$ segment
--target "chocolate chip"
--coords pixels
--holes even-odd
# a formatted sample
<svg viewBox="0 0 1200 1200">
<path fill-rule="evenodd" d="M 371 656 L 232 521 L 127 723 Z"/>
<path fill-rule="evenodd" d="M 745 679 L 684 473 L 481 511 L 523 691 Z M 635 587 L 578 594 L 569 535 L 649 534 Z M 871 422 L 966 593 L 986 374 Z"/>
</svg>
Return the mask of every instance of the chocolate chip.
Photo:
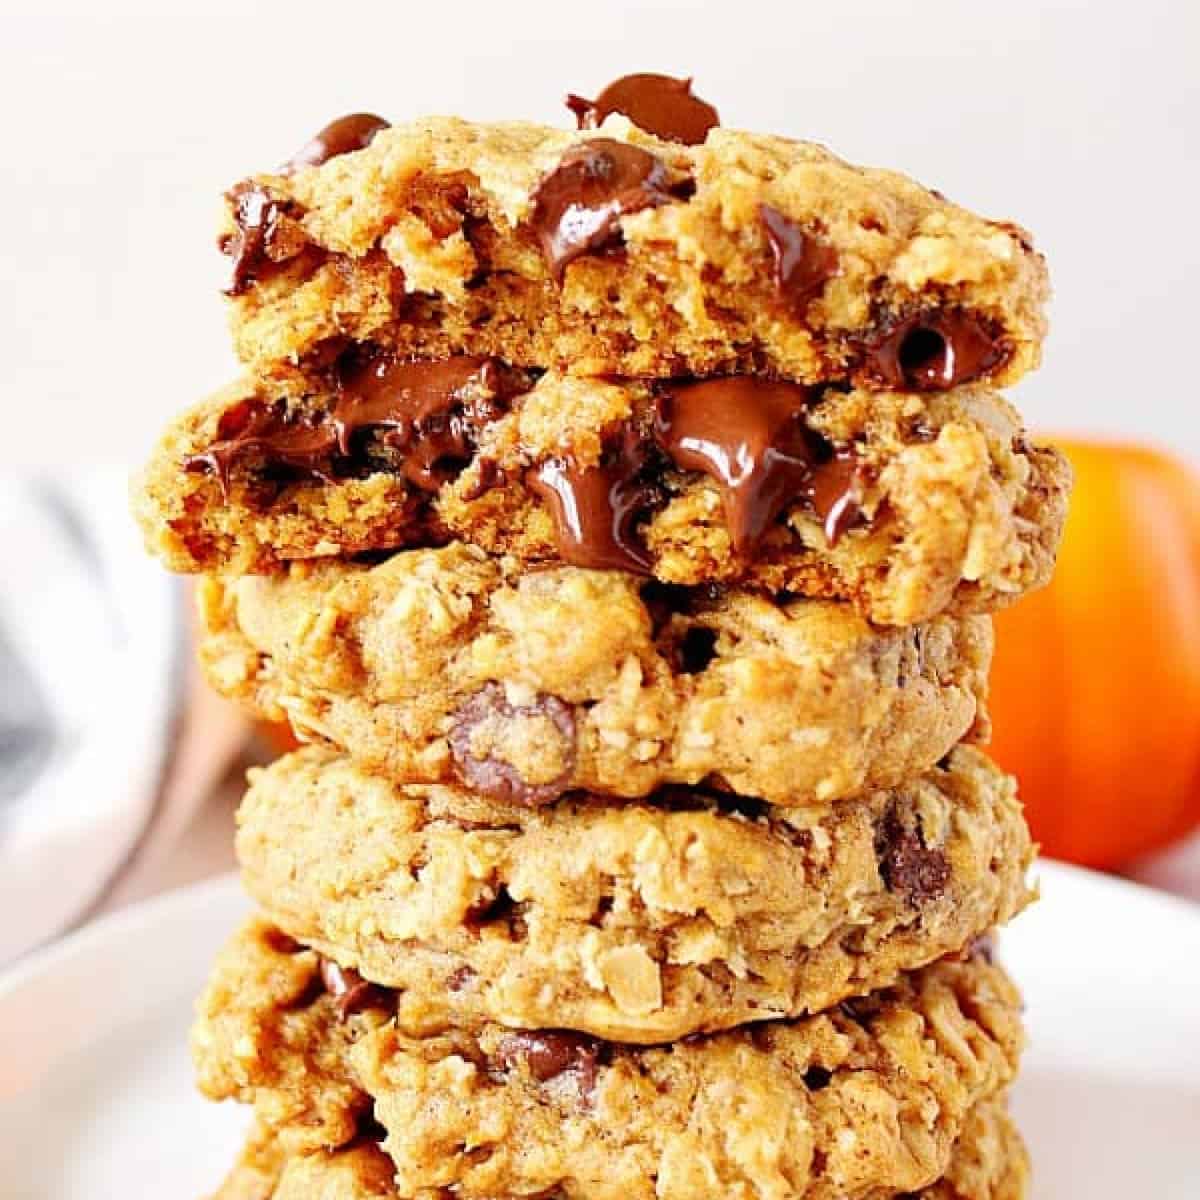
<svg viewBox="0 0 1200 1200">
<path fill-rule="evenodd" d="M 743 377 L 732 377 L 672 386 L 658 397 L 654 427 L 655 441 L 677 466 L 709 474 L 720 489 L 726 523 L 736 552 L 747 557 L 783 508 L 793 499 L 828 452 L 822 441 L 805 426 L 804 415 L 812 400 L 809 390 L 796 384 Z"/>
<path fill-rule="evenodd" d="M 839 273 L 838 257 L 833 248 L 770 205 L 760 203 L 759 212 L 773 257 L 775 286 L 778 294 L 800 313 L 823 288 L 826 281 Z"/>
<path fill-rule="evenodd" d="M 360 1143 L 383 1143 L 388 1137 L 387 1129 L 376 1118 L 373 1112 L 369 1111 L 360 1115 L 357 1121 L 355 1140 Z"/>
<path fill-rule="evenodd" d="M 331 411 L 307 414 L 255 399 L 244 400 L 222 415 L 213 444 L 184 461 L 186 469 L 214 474 L 227 496 L 233 469 L 243 466 L 327 482 L 372 471 L 388 471 L 401 476 L 418 491 L 433 492 L 469 462 L 482 428 L 508 410 L 511 398 L 530 387 L 528 376 L 491 359 L 457 356 L 427 361 L 407 361 L 386 355 L 346 356 L 336 368 L 338 397 Z"/>
<path fill-rule="evenodd" d="M 944 390 L 976 379 L 1001 367 L 1011 355 L 1011 347 L 995 327 L 977 315 L 957 309 L 927 311 L 884 321 L 874 335 L 863 341 L 864 369 L 869 377 L 893 388 L 920 391 Z"/>
<path fill-rule="evenodd" d="M 825 536 L 830 547 L 835 546 L 847 530 L 853 526 L 861 514 L 861 502 L 864 480 L 858 453 L 853 447 L 835 450 L 826 460 L 815 467 L 803 484 L 802 495 L 822 523 Z"/>
<path fill-rule="evenodd" d="M 272 404 L 252 398 L 241 401 L 224 412 L 219 419 L 216 438 L 205 450 L 188 456 L 184 461 L 185 470 L 215 475 L 227 500 L 234 468 L 249 463 L 272 470 L 282 469 L 298 475 L 328 481 L 332 481 L 332 457 L 336 448 L 336 439 L 332 430 L 321 417 L 289 411 L 283 402 Z"/>
<path fill-rule="evenodd" d="M 377 116 L 367 113 L 357 113 L 338 118 L 326 126 L 288 160 L 280 170 L 280 174 L 287 176 L 304 167 L 318 166 L 338 156 L 365 148 L 380 131 L 389 127 L 389 122 Z"/>
<path fill-rule="evenodd" d="M 227 195 L 233 207 L 234 234 L 222 240 L 220 250 L 231 258 L 231 279 L 224 293 L 232 297 L 242 295 L 263 272 L 274 265 L 271 255 L 283 212 L 283 202 L 263 187 L 248 180 L 236 185 Z"/>
<path fill-rule="evenodd" d="M 832 1071 L 819 1066 L 814 1066 L 807 1069 L 803 1076 L 803 1082 L 809 1092 L 819 1091 L 827 1087 L 832 1078 Z"/>
<path fill-rule="evenodd" d="M 716 656 L 717 631 L 705 626 L 693 625 L 687 628 L 676 645 L 675 662 L 676 669 L 680 674 L 691 675 L 698 674 L 707 668 Z"/>
<path fill-rule="evenodd" d="M 553 695 L 540 694 L 528 705 L 514 705 L 508 701 L 504 688 L 496 683 L 488 683 L 456 711 L 449 737 L 452 754 L 467 784 L 491 799 L 534 807 L 551 803 L 567 789 L 573 772 L 576 753 L 576 729 L 573 709 Z M 502 732 L 504 726 L 512 722 L 540 718 L 557 733 L 557 746 L 565 765 L 560 775 L 550 782 L 528 783 L 513 764 L 491 754 L 478 758 L 473 749 L 474 740 L 481 727 L 490 733 Z"/>
<path fill-rule="evenodd" d="M 889 891 L 903 896 L 911 904 L 918 905 L 932 901 L 942 895 L 950 877 L 950 863 L 941 849 L 927 847 L 920 832 L 905 825 L 894 808 L 886 813 L 878 826 L 875 847 L 881 876 Z"/>
<path fill-rule="evenodd" d="M 555 278 L 560 278 L 568 265 L 580 256 L 606 250 L 621 241 L 620 218 L 625 215 L 671 202 L 675 198 L 665 166 L 657 157 L 637 147 L 611 139 L 594 138 L 568 148 L 557 167 L 542 179 L 532 197 L 531 227 L 538 239 L 546 262 Z"/>
<path fill-rule="evenodd" d="M 522 1031 L 510 1034 L 501 1039 L 497 1049 L 497 1058 L 506 1069 L 513 1070 L 523 1064 L 535 1080 L 543 1083 L 567 1074 L 574 1076 L 582 1095 L 588 1097 L 594 1092 L 599 1064 L 599 1045 L 596 1040 L 578 1033 L 563 1031 Z"/>
<path fill-rule="evenodd" d="M 334 999 L 338 1015 L 344 1019 L 367 1008 L 384 1007 L 387 1002 L 388 994 L 386 990 L 365 980 L 353 968 L 344 968 L 330 959 L 322 958 L 320 965 L 321 980 L 326 991 Z"/>
<path fill-rule="evenodd" d="M 652 478 L 652 450 L 635 430 L 627 429 L 605 449 L 599 464 L 583 468 L 568 458 L 552 458 L 543 462 L 527 476 L 529 488 L 547 502 L 553 520 L 559 554 L 565 562 L 593 569 L 615 569 L 646 575 L 653 565 L 637 533 L 637 523 L 661 497 L 661 491 Z"/>
<path fill-rule="evenodd" d="M 692 93 L 690 78 L 680 79 L 656 73 L 636 73 L 621 77 L 605 87 L 595 100 L 587 100 L 577 95 L 569 94 L 565 103 L 575 116 L 580 129 L 595 129 L 612 113 L 621 113 L 638 127 L 660 138 L 691 145 L 703 143 L 709 130 L 719 125 L 719 116 L 715 108 Z"/>
<path fill-rule="evenodd" d="M 509 400 L 529 385 L 522 373 L 510 371 L 494 359 L 458 355 L 431 361 L 415 361 L 377 354 L 364 359 L 348 358 L 340 367 L 338 380 L 339 398 L 330 419 L 340 454 L 351 459 L 366 435 L 373 440 L 366 450 L 394 463 L 400 474 L 421 491 L 435 491 L 467 465 L 474 453 L 475 443 L 482 428 L 508 411 Z"/>
</svg>

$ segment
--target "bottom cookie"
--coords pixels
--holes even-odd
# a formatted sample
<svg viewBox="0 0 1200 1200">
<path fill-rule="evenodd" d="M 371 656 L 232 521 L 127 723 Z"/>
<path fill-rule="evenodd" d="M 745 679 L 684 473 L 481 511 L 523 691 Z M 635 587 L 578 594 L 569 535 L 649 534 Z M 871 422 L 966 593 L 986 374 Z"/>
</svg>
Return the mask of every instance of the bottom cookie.
<svg viewBox="0 0 1200 1200">
<path fill-rule="evenodd" d="M 375 1142 L 364 1138 L 341 1150 L 288 1154 L 276 1133 L 259 1122 L 253 1129 L 238 1161 L 211 1200 L 400 1200 L 390 1159 Z M 910 1200 L 1025 1200 L 1030 1176 L 1028 1154 L 1002 1099 L 983 1102 L 972 1111 L 954 1148 L 945 1177 L 919 1192 L 907 1194 Z"/>
<path fill-rule="evenodd" d="M 226 948 L 200 1004 L 192 1042 L 202 1090 L 210 1096 L 251 1102 L 292 1154 L 349 1145 L 369 1130 L 379 1133 L 402 1195 L 447 1188 L 464 1200 L 555 1193 L 571 1200 L 831 1200 L 867 1200 L 919 1191 L 947 1173 L 953 1149 L 977 1106 L 1001 1096 L 1013 1080 L 1023 1039 L 1018 991 L 982 948 L 964 961 L 943 961 L 906 976 L 894 986 L 807 1019 L 769 1022 L 656 1047 L 622 1045 L 564 1031 L 517 1031 L 491 1024 L 419 1038 L 398 1027 L 395 994 L 340 970 L 262 921 L 251 921 Z"/>
</svg>

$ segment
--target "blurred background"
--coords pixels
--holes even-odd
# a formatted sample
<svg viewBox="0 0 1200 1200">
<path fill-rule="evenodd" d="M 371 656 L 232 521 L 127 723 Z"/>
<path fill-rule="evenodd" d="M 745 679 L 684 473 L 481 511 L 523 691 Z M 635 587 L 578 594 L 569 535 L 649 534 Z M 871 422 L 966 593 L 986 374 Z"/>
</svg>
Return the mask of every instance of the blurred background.
<svg viewBox="0 0 1200 1200">
<path fill-rule="evenodd" d="M 6 116 L 0 187 L 6 285 L 0 292 L 7 393 L 0 449 L 0 526 L 8 549 L 0 594 L 0 890 L 10 912 L 55 872 L 62 894 L 0 945 L 0 956 L 99 909 L 229 866 L 230 812 L 246 759 L 268 751 L 189 675 L 185 586 L 142 559 L 124 509 L 125 481 L 169 415 L 233 374 L 219 290 L 226 268 L 213 243 L 220 192 L 246 173 L 280 161 L 334 115 L 365 109 L 395 120 L 434 112 L 567 123 L 564 92 L 590 92 L 634 69 L 693 76 L 728 124 L 822 141 L 850 160 L 900 168 L 980 213 L 1025 224 L 1049 260 L 1056 293 L 1044 368 L 1013 392 L 1035 433 L 1063 438 L 1081 476 L 1059 583 L 1002 621 L 995 710 L 1000 759 L 1022 772 L 1036 830 L 1052 852 L 1200 896 L 1200 843 L 1184 836 L 1200 817 L 1200 429 L 1193 392 L 1200 244 L 1195 213 L 1200 186 L 1200 9 L 1168 0 L 1118 3 L 843 0 L 838 3 L 461 3 L 457 5 L 222 3 L 200 5 L 10 3 L 1 9 L 0 94 Z"/>
</svg>

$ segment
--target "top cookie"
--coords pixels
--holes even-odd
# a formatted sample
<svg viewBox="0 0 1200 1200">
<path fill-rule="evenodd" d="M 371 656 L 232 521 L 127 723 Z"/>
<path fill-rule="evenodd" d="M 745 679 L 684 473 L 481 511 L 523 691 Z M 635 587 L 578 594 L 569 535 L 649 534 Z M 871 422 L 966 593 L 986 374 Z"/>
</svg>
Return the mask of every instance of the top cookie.
<svg viewBox="0 0 1200 1200">
<path fill-rule="evenodd" d="M 1043 260 L 1019 226 L 980 218 L 896 172 L 853 166 L 811 143 L 711 126 L 717 114 L 688 95 L 681 124 L 679 81 L 666 80 L 635 97 L 573 105 L 590 128 L 573 131 L 520 122 L 482 124 L 438 116 L 393 127 L 378 118 L 359 116 L 336 121 L 282 168 L 243 180 L 229 191 L 221 245 L 232 261 L 233 324 L 238 353 L 261 378 L 319 374 L 355 342 L 404 356 L 489 355 L 523 367 L 656 378 L 738 373 L 782 377 L 812 386 L 832 382 L 920 391 L 940 390 L 975 380 L 1012 382 L 1038 363 L 1048 286 Z"/>
</svg>

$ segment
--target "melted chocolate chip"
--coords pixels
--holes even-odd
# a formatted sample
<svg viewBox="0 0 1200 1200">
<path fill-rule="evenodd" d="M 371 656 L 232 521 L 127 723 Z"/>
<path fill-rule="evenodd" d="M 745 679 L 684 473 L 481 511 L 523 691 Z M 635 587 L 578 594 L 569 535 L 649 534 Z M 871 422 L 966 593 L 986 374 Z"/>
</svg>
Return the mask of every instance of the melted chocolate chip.
<svg viewBox="0 0 1200 1200">
<path fill-rule="evenodd" d="M 250 181 L 242 181 L 227 194 L 232 205 L 236 232 L 221 241 L 220 250 L 231 258 L 231 279 L 224 293 L 232 297 L 240 295 L 273 264 L 269 253 L 277 233 L 283 204 L 262 187 Z"/>
<path fill-rule="evenodd" d="M 260 400 L 245 399 L 223 413 L 218 423 L 217 437 L 208 448 L 185 459 L 185 469 L 215 475 L 227 499 L 233 470 L 244 462 L 329 481 L 332 477 L 332 456 L 336 448 L 336 436 L 324 420 L 288 413 L 284 404 L 268 404 Z"/>
<path fill-rule="evenodd" d="M 568 265 L 582 255 L 601 251 L 621 242 L 620 218 L 624 215 L 670 202 L 675 198 L 665 166 L 657 157 L 635 146 L 607 138 L 596 138 L 574 145 L 566 151 L 557 167 L 542 179 L 532 197 L 531 227 L 539 240 L 545 260 L 555 278 L 560 278 Z"/>
<path fill-rule="evenodd" d="M 599 1063 L 599 1046 L 596 1040 L 581 1034 L 562 1031 L 523 1031 L 506 1035 L 498 1045 L 497 1056 L 504 1067 L 510 1071 L 523 1063 L 533 1078 L 539 1082 L 546 1082 L 569 1073 L 576 1077 L 580 1092 L 585 1096 L 590 1096 L 595 1088 Z"/>
<path fill-rule="evenodd" d="M 492 360 L 465 356 L 420 362 L 381 357 L 345 361 L 338 371 L 338 398 L 332 412 L 309 416 L 288 411 L 285 405 L 248 399 L 223 413 L 213 444 L 184 461 L 187 469 L 215 474 L 227 496 L 233 468 L 246 464 L 267 471 L 328 481 L 367 470 L 393 470 L 422 492 L 435 490 L 470 461 L 480 429 L 506 411 L 511 398 L 530 386 L 527 377 Z"/>
<path fill-rule="evenodd" d="M 576 751 L 576 729 L 573 709 L 553 695 L 538 695 L 529 705 L 512 705 L 501 685 L 490 682 L 459 708 L 455 715 L 449 738 L 452 753 L 463 777 L 468 784 L 492 799 L 534 807 L 551 803 L 566 790 L 573 770 Z M 567 764 L 559 778 L 546 783 L 534 784 L 528 783 L 511 763 L 491 755 L 477 757 L 473 749 L 474 738 L 480 727 L 495 729 L 514 720 L 540 717 L 547 720 L 558 735 L 560 750 Z"/>
<path fill-rule="evenodd" d="M 865 369 L 870 376 L 893 388 L 920 391 L 944 390 L 973 380 L 1002 366 L 1011 354 L 1011 346 L 981 318 L 963 310 L 951 309 L 922 312 L 886 322 L 875 336 L 863 343 Z"/>
<path fill-rule="evenodd" d="M 691 78 L 681 79 L 655 73 L 635 73 L 620 78 L 610 84 L 592 101 L 573 94 L 567 96 L 566 105 L 575 114 L 579 129 L 595 129 L 613 112 L 624 114 L 636 126 L 660 138 L 691 145 L 703 143 L 709 130 L 719 125 L 717 109 L 691 93 Z"/>
<path fill-rule="evenodd" d="M 827 451 L 804 423 L 804 414 L 810 402 L 810 392 L 797 384 L 731 377 L 672 387 L 659 397 L 654 427 L 655 441 L 680 468 L 702 471 L 718 484 L 731 539 L 738 554 L 748 555 L 781 510 L 805 486 Z"/>
<path fill-rule="evenodd" d="M 859 517 L 863 479 L 857 452 L 851 448 L 836 450 L 828 459 L 813 470 L 803 486 L 803 495 L 822 524 L 828 544 L 834 546 Z"/>
<path fill-rule="evenodd" d="M 826 281 L 839 273 L 838 257 L 833 248 L 768 204 L 760 204 L 759 211 L 773 257 L 775 286 L 778 294 L 800 313 L 814 297 L 820 293 Z"/>
<path fill-rule="evenodd" d="M 341 967 L 333 960 L 322 958 L 320 965 L 321 979 L 325 989 L 334 999 L 338 1015 L 344 1019 L 367 1008 L 384 1006 L 387 998 L 386 990 L 366 981 L 354 969 Z"/>
<path fill-rule="evenodd" d="M 893 808 L 884 817 L 877 831 L 875 848 L 881 875 L 888 890 L 901 895 L 916 906 L 931 901 L 943 893 L 950 877 L 950 864 L 942 850 L 927 847 L 919 831 L 905 827 Z"/>
<path fill-rule="evenodd" d="M 338 118 L 326 126 L 288 160 L 280 170 L 280 175 L 290 175 L 301 168 L 320 165 L 338 156 L 365 148 L 380 131 L 389 127 L 389 122 L 377 116 L 367 113 L 357 113 Z"/>
<path fill-rule="evenodd" d="M 410 361 L 383 356 L 343 370 L 339 383 L 340 395 L 331 420 L 341 455 L 352 457 L 356 440 L 369 433 L 389 456 L 395 455 L 404 478 L 422 491 L 435 491 L 470 461 L 479 430 L 507 410 L 507 399 L 520 388 L 495 360 L 461 356 L 432 361 Z"/>
<path fill-rule="evenodd" d="M 637 535 L 636 522 L 659 497 L 659 487 L 648 479 L 651 454 L 638 433 L 629 428 L 606 450 L 599 465 L 582 467 L 563 457 L 545 461 L 528 476 L 529 487 L 548 503 L 553 518 L 560 557 L 573 565 L 597 569 L 618 569 L 648 575 L 652 563 Z"/>
</svg>

